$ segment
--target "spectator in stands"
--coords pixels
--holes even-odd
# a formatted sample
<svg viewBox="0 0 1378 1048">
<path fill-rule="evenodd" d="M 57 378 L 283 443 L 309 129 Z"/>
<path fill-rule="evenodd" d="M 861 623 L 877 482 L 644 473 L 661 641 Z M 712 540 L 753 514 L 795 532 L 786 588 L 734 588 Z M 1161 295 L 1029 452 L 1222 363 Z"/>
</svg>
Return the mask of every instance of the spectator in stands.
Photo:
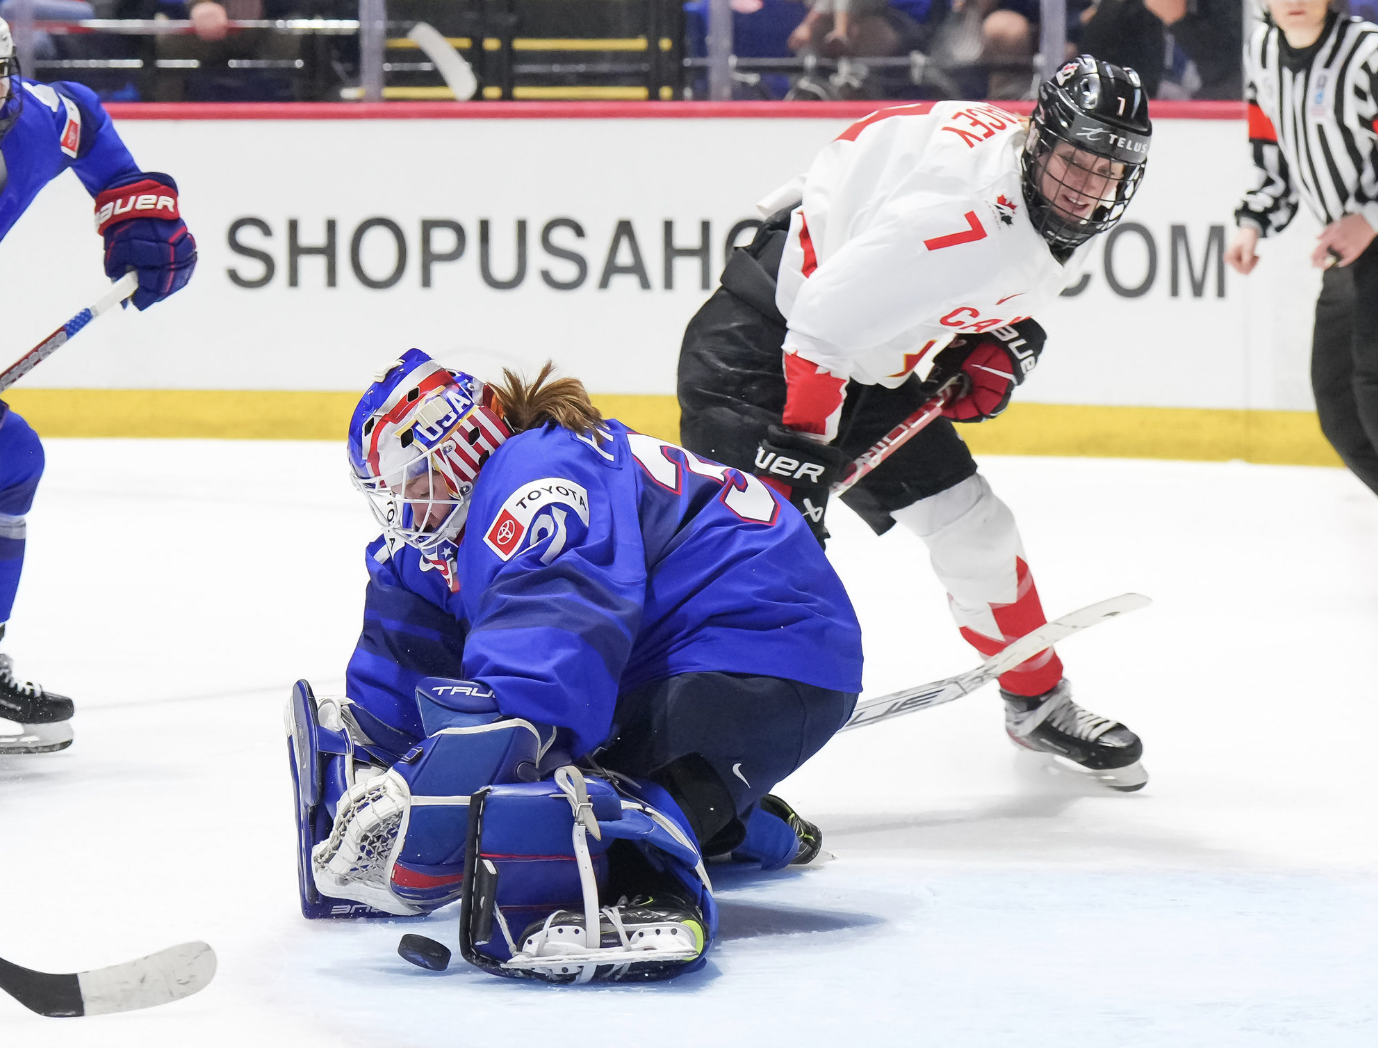
<svg viewBox="0 0 1378 1048">
<path fill-rule="evenodd" d="M 228 24 L 232 21 L 332 15 L 313 8 L 312 0 L 132 0 L 119 0 L 115 17 L 190 19 L 193 33 L 185 35 L 160 35 L 152 38 L 152 57 L 160 63 L 153 78 L 152 99 L 158 101 L 267 101 L 292 100 L 298 96 L 293 64 L 302 58 L 302 37 L 265 29 L 235 30 Z M 230 67 L 229 62 L 274 62 L 270 67 Z"/>
<path fill-rule="evenodd" d="M 96 17 L 93 5 L 85 0 L 34 0 L 31 10 L 31 17 L 38 21 L 77 21 Z M 63 46 L 67 41 L 46 31 L 36 30 L 33 35 L 33 52 L 36 59 L 40 60 L 69 57 L 68 49 Z M 16 0 L 4 0 L 0 5 L 0 17 L 13 24 L 17 19 Z M 38 78 L 34 70 L 24 69 L 24 75 Z"/>
<path fill-rule="evenodd" d="M 731 0 L 733 31 L 733 53 L 740 58 L 787 58 L 792 54 L 786 42 L 801 16 L 803 6 L 796 0 Z M 734 96 L 749 98 L 781 98 L 790 88 L 790 77 L 783 72 L 778 74 L 735 73 Z M 708 0 L 689 0 L 684 4 L 686 55 L 695 58 L 705 58 L 708 21 Z M 694 97 L 707 97 L 707 76 L 701 70 L 689 85 Z"/>
<path fill-rule="evenodd" d="M 1241 0 L 1100 0 L 1083 13 L 1079 47 L 1115 64 L 1131 66 L 1139 72 L 1146 90 L 1156 98 L 1160 93 L 1165 65 L 1171 58 L 1173 45 L 1182 50 L 1195 66 L 1201 82 L 1191 96 L 1204 99 L 1237 99 L 1242 97 L 1243 10 Z"/>
<path fill-rule="evenodd" d="M 881 57 L 902 55 L 917 51 L 927 53 L 947 9 L 944 0 L 810 0 L 807 14 L 791 34 L 788 43 L 794 53 L 810 52 L 825 57 Z"/>
</svg>

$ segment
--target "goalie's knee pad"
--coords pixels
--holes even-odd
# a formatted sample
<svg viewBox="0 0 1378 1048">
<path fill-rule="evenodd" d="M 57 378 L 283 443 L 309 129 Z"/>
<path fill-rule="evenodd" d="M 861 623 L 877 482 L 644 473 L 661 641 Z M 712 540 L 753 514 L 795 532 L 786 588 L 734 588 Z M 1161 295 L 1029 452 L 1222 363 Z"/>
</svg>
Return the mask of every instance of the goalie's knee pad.
<svg viewBox="0 0 1378 1048">
<path fill-rule="evenodd" d="M 341 795 L 329 834 L 312 849 L 311 868 L 314 885 L 322 895 L 351 899 L 389 914 L 410 915 L 429 911 L 456 899 L 461 892 L 470 796 L 490 784 L 536 780 L 541 756 L 554 734 L 525 720 L 503 717 L 490 690 L 474 682 L 428 678 L 418 684 L 417 700 L 427 737 L 404 754 L 384 773 L 352 782 Z"/>
<path fill-rule="evenodd" d="M 717 929 L 717 911 L 700 853 L 685 818 L 666 791 L 651 783 L 619 776 L 617 787 L 567 766 L 556 770 L 554 782 L 494 786 L 475 796 L 470 818 L 459 940 L 463 958 L 493 974 L 568 982 L 663 979 L 701 968 Z M 614 883 L 628 894 L 604 900 Z M 637 878 L 648 892 L 632 895 Z"/>
</svg>

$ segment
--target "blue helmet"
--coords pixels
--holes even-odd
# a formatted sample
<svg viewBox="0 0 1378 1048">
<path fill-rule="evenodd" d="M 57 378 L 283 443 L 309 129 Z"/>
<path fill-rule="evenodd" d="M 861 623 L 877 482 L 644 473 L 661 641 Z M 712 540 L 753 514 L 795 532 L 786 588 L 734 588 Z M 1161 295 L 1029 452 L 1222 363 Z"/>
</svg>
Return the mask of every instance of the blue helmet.
<svg viewBox="0 0 1378 1048">
<path fill-rule="evenodd" d="M 484 461 L 512 433 L 501 416 L 491 389 L 471 375 L 448 370 L 418 349 L 411 349 L 382 368 L 355 408 L 349 427 L 348 450 L 354 484 L 368 498 L 371 509 L 390 542 L 401 542 L 433 556 L 446 544 L 457 541 L 467 518 L 469 497 Z"/>
</svg>

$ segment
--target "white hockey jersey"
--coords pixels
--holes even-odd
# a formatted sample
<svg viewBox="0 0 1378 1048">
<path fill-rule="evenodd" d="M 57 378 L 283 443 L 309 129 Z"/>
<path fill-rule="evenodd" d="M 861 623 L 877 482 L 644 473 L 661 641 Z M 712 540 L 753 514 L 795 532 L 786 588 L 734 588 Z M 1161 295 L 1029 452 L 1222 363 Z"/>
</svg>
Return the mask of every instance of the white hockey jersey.
<svg viewBox="0 0 1378 1048">
<path fill-rule="evenodd" d="M 1058 262 L 1029 220 L 1021 186 L 1020 155 L 1025 132 L 1019 118 L 988 104 L 949 101 L 885 108 L 852 125 L 821 152 L 805 175 L 782 187 L 758 205 L 764 215 L 802 199 L 793 214 L 777 282 L 776 303 L 789 325 L 784 345 L 793 401 L 796 376 L 820 369 L 839 379 L 896 387 L 959 333 L 988 331 L 1031 317 L 1075 279 L 1088 248 L 1085 244 L 1065 265 Z M 818 368 L 790 367 L 790 354 Z"/>
</svg>

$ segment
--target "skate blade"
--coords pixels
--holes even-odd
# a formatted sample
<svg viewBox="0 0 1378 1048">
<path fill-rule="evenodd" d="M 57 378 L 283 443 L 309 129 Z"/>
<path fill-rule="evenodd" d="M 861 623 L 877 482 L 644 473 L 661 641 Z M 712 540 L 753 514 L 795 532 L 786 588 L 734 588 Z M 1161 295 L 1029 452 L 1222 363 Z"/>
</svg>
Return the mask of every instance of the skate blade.
<svg viewBox="0 0 1378 1048">
<path fill-rule="evenodd" d="M 1085 778 L 1119 792 L 1135 792 L 1147 785 L 1148 775 L 1141 762 L 1114 769 L 1090 769 L 1059 755 L 1050 754 L 1055 764 L 1062 768 L 1068 769 Z"/>
<path fill-rule="evenodd" d="M 0 733 L 0 755 L 12 755 L 35 754 L 59 751 L 71 745 L 74 737 L 70 722 L 63 721 L 49 724 L 31 725 L 19 725 L 19 731 L 15 732 Z"/>
</svg>

